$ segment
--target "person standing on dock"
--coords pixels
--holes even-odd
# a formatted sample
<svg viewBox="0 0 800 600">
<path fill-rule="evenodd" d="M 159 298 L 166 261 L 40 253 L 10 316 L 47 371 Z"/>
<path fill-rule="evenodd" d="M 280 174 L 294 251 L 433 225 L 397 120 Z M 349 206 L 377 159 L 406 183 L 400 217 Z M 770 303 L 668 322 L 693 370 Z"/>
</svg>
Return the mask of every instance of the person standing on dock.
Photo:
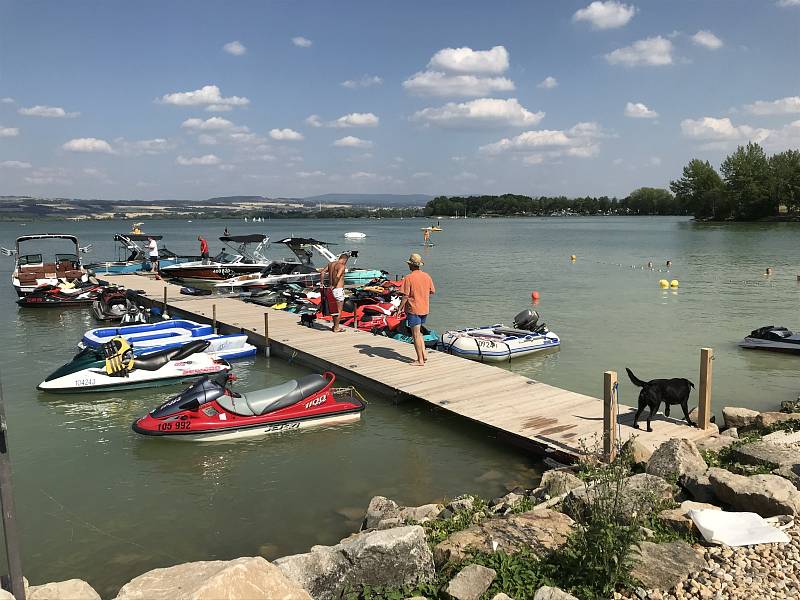
<svg viewBox="0 0 800 600">
<path fill-rule="evenodd" d="M 329 313 L 332 317 L 333 321 L 332 332 L 340 332 L 344 331 L 340 326 L 341 313 L 345 296 L 344 291 L 344 281 L 346 270 L 346 265 L 349 258 L 349 253 L 345 252 L 340 254 L 337 260 L 331 262 L 325 267 L 319 270 L 321 277 L 322 293 L 324 294 Z M 325 281 L 327 275 L 329 283 L 329 287 L 325 287 Z"/>
<path fill-rule="evenodd" d="M 422 324 L 426 321 L 429 311 L 429 303 L 430 295 L 435 294 L 435 287 L 431 277 L 420 269 L 424 264 L 421 256 L 416 253 L 412 253 L 407 262 L 410 272 L 403 280 L 399 291 L 404 296 L 396 312 L 401 314 L 407 306 L 406 317 L 406 324 L 412 331 L 413 342 L 417 356 L 416 366 L 424 366 L 427 359 L 424 342 L 421 331 Z"/>
<path fill-rule="evenodd" d="M 155 279 L 161 280 L 160 273 L 159 256 L 158 245 L 155 239 L 151 237 L 148 237 L 149 242 L 148 246 L 149 250 L 149 258 L 151 263 L 151 267 L 155 275 Z"/>
<path fill-rule="evenodd" d="M 198 235 L 198 240 L 200 243 L 200 247 L 201 259 L 204 264 L 208 264 L 210 258 L 209 251 L 208 243 L 202 236 Z"/>
</svg>

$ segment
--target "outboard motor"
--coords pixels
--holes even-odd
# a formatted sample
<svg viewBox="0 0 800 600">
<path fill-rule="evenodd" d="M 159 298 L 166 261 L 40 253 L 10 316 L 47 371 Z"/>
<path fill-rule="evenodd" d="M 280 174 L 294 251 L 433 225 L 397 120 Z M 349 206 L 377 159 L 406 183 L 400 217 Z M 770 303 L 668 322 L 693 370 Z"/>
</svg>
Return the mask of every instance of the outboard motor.
<svg viewBox="0 0 800 600">
<path fill-rule="evenodd" d="M 534 309 L 526 309 L 516 315 L 513 320 L 513 328 L 531 331 L 535 331 L 539 318 L 539 314 Z"/>
</svg>

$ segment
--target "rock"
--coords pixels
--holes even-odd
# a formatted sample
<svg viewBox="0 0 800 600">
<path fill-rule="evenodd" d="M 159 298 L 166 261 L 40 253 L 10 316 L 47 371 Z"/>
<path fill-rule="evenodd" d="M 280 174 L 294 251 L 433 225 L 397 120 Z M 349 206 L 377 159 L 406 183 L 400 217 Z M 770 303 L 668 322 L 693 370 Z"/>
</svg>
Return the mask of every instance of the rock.
<svg viewBox="0 0 800 600">
<path fill-rule="evenodd" d="M 510 492 L 502 497 L 494 499 L 491 504 L 499 510 L 513 509 L 525 496 L 512 492 Z"/>
<path fill-rule="evenodd" d="M 167 568 L 155 569 L 137 577 L 122 587 L 116 600 L 217 600 L 221 598 L 228 600 L 250 600 L 254 598 L 268 598 L 276 600 L 311 600 L 309 594 L 287 578 L 281 570 L 261 557 L 246 557 L 228 561 L 203 561 L 182 564 Z"/>
<path fill-rule="evenodd" d="M 695 501 L 707 503 L 713 502 L 716 498 L 713 487 L 708 476 L 705 474 L 701 475 L 691 474 L 680 479 L 679 483 L 689 494 Z"/>
<path fill-rule="evenodd" d="M 750 464 L 765 464 L 770 465 L 774 468 L 782 466 L 800 463 L 800 445 L 785 445 L 762 440 L 738 446 L 732 451 L 735 458 L 742 462 Z"/>
<path fill-rule="evenodd" d="M 491 600 L 513 600 L 513 599 L 504 593 L 501 592 L 493 596 Z"/>
<path fill-rule="evenodd" d="M 661 444 L 654 452 L 647 464 L 646 473 L 670 480 L 675 480 L 688 474 L 700 475 L 706 471 L 708 467 L 694 443 L 690 440 L 673 438 Z"/>
<path fill-rule="evenodd" d="M 772 471 L 776 475 L 780 476 L 788 480 L 796 487 L 800 490 L 800 464 L 796 464 L 794 465 L 786 465 Z"/>
<path fill-rule="evenodd" d="M 429 600 L 425 597 L 421 596 L 416 596 L 408 598 L 405 600 Z"/>
<path fill-rule="evenodd" d="M 436 518 L 444 507 L 440 504 L 428 504 L 417 507 L 404 507 L 400 509 L 398 516 L 402 522 L 408 523 L 409 522 L 420 523 L 429 521 Z"/>
<path fill-rule="evenodd" d="M 760 428 L 768 427 L 777 423 L 794 420 L 800 420 L 800 414 L 796 413 L 770 412 L 761 412 L 756 420 L 756 426 Z"/>
<path fill-rule="evenodd" d="M 473 508 L 475 500 L 473 496 L 464 496 L 455 499 L 446 505 L 446 508 L 455 513 L 467 510 L 471 510 Z"/>
<path fill-rule="evenodd" d="M 434 557 L 437 565 L 441 565 L 449 561 L 459 561 L 466 558 L 468 549 L 486 552 L 501 550 L 507 553 L 513 553 L 524 547 L 530 548 L 534 553 L 540 555 L 545 552 L 563 546 L 574 522 L 566 514 L 545 509 L 502 517 L 488 519 L 451 535 L 434 548 Z M 498 546 L 493 548 L 493 541 Z"/>
<path fill-rule="evenodd" d="M 663 501 L 672 499 L 674 488 L 671 484 L 659 477 L 645 473 L 641 473 L 628 477 L 622 482 L 619 503 L 620 518 L 632 513 L 647 512 L 653 512 Z M 583 487 L 570 492 L 564 503 L 565 511 L 574 518 L 583 515 L 591 506 L 591 500 L 598 491 L 592 487 Z"/>
<path fill-rule="evenodd" d="M 393 518 L 398 516 L 399 510 L 399 506 L 394 501 L 382 496 L 375 496 L 370 500 L 364 520 L 363 529 L 369 529 L 376 528 L 379 522 L 385 518 Z"/>
<path fill-rule="evenodd" d="M 800 444 L 800 431 L 789 432 L 782 430 L 778 430 L 766 435 L 762 439 L 762 441 L 776 444 L 785 445 Z"/>
<path fill-rule="evenodd" d="M 631 437 L 622 447 L 622 454 L 629 453 L 631 459 L 634 464 L 643 467 L 646 465 L 653 453 L 652 449 L 640 441 L 635 437 Z"/>
<path fill-rule="evenodd" d="M 759 415 L 758 411 L 740 407 L 723 407 L 723 413 L 724 421 L 726 429 L 734 427 L 737 428 L 745 428 L 754 426 Z"/>
<path fill-rule="evenodd" d="M 0 589 L 0 600 L 15 600 L 14 596 L 10 592 L 3 589 Z"/>
<path fill-rule="evenodd" d="M 276 560 L 275 564 L 293 581 L 300 585 L 316 600 L 337 600 L 345 590 L 356 585 L 385 586 L 395 587 L 408 584 L 414 584 L 431 580 L 434 572 L 433 557 L 427 544 L 423 527 L 415 525 L 380 531 L 362 532 L 334 546 L 315 546 L 307 553 L 289 556 Z"/>
<path fill-rule="evenodd" d="M 700 450 L 719 452 L 723 449 L 736 443 L 737 443 L 738 439 L 731 436 L 728 436 L 722 435 L 706 438 L 697 442 L 697 448 Z"/>
<path fill-rule="evenodd" d="M 532 600 L 578 600 L 576 597 L 556 587 L 544 586 L 537 590 Z"/>
<path fill-rule="evenodd" d="M 543 474 L 536 493 L 540 497 L 547 497 L 552 498 L 566 493 L 574 489 L 579 488 L 584 486 L 583 481 L 567 470 L 549 470 Z"/>
<path fill-rule="evenodd" d="M 737 427 L 732 427 L 725 430 L 720 433 L 721 436 L 730 437 L 737 439 L 739 438 L 738 431 Z"/>
<path fill-rule="evenodd" d="M 781 405 L 780 412 L 787 413 L 800 413 L 800 397 L 796 400 L 789 400 L 781 401 Z M 798 414 L 798 418 L 800 418 L 800 414 Z"/>
<path fill-rule="evenodd" d="M 707 503 L 689 501 L 685 501 L 677 508 L 665 510 L 660 512 L 658 517 L 661 522 L 679 533 L 691 533 L 697 530 L 693 521 L 688 515 L 689 510 L 699 510 L 703 509 L 712 510 L 722 510 L 718 507 Z"/>
<path fill-rule="evenodd" d="M 421 523 L 429 521 L 438 517 L 444 507 L 440 504 L 429 504 L 417 507 L 402 507 L 392 500 L 382 496 L 374 496 L 370 502 L 362 526 L 362 530 L 377 529 L 387 529 L 410 523 Z"/>
<path fill-rule="evenodd" d="M 479 600 L 482 595 L 487 591 L 496 577 L 496 572 L 492 569 L 479 565 L 471 564 L 460 571 L 448 584 L 445 591 L 454 600 Z"/>
<path fill-rule="evenodd" d="M 787 514 L 795 515 L 800 513 L 800 491 L 788 480 L 776 475 L 761 475 L 743 476 L 734 474 L 719 468 L 713 468 L 708 470 L 708 475 L 716 496 L 723 502 L 738 510 L 755 512 L 764 517 Z"/>
<path fill-rule="evenodd" d="M 101 600 L 100 595 L 85 581 L 78 579 L 73 579 L 64 581 L 48 583 L 41 585 L 29 587 L 25 600 Z"/>
<path fill-rule="evenodd" d="M 698 555 L 690 545 L 682 540 L 668 543 L 660 544 L 649 542 L 641 542 L 637 548 L 636 557 L 637 562 L 632 570 L 631 575 L 642 583 L 645 588 L 669 590 L 690 574 L 702 570 L 706 565 L 706 561 Z"/>
<path fill-rule="evenodd" d="M 402 519 L 398 517 L 392 517 L 383 519 L 378 522 L 376 529 L 381 530 L 390 529 L 396 527 L 402 526 L 404 523 Z"/>
</svg>

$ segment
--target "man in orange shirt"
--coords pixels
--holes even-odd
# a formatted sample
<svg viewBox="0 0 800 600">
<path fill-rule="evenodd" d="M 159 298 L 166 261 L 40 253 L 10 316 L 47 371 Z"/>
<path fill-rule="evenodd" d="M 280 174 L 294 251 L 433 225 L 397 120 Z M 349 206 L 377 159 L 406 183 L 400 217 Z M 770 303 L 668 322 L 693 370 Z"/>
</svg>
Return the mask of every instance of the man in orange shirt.
<svg viewBox="0 0 800 600">
<path fill-rule="evenodd" d="M 417 357 L 416 366 L 424 366 L 426 359 L 424 342 L 421 331 L 421 326 L 425 322 L 429 312 L 429 296 L 435 293 L 435 288 L 431 277 L 420 269 L 425 264 L 419 254 L 415 253 L 410 256 L 407 262 L 410 272 L 403 280 L 400 289 L 403 298 L 397 310 L 398 314 L 406 308 L 406 324 L 412 331 L 413 341 Z"/>
</svg>

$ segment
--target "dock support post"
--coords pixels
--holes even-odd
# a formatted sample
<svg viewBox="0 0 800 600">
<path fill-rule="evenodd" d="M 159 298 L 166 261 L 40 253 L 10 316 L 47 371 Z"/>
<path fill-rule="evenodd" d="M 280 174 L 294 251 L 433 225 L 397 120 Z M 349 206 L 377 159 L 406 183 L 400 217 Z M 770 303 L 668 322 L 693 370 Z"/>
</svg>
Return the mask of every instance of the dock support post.
<svg viewBox="0 0 800 600">
<path fill-rule="evenodd" d="M 165 314 L 167 311 L 167 285 L 163 286 L 163 313 Z"/>
<path fill-rule="evenodd" d="M 264 327 L 265 347 L 264 349 L 265 353 L 265 357 L 270 358 L 269 328 L 269 316 L 268 312 L 264 312 Z"/>
<path fill-rule="evenodd" d="M 616 457 L 617 443 L 617 373 L 614 371 L 606 371 L 604 374 L 604 407 L 603 430 L 603 449 L 604 457 L 607 462 L 613 461 Z"/>
<path fill-rule="evenodd" d="M 16 600 L 24 600 L 25 596 L 20 548 L 20 544 L 11 479 L 11 470 L 7 434 L 7 425 L 2 390 L 0 386 L 0 505 L 2 509 L 2 517 L 5 546 L 8 568 L 8 575 L 2 575 L 3 586 L 6 590 L 10 591 Z"/>
<path fill-rule="evenodd" d="M 215 335 L 217 332 L 217 325 L 216 306 L 215 302 L 212 306 L 212 329 Z"/>
<path fill-rule="evenodd" d="M 710 425 L 712 393 L 712 371 L 713 349 L 709 348 L 701 348 L 700 375 L 699 395 L 697 424 L 698 428 L 704 430 L 708 429 Z"/>
</svg>

